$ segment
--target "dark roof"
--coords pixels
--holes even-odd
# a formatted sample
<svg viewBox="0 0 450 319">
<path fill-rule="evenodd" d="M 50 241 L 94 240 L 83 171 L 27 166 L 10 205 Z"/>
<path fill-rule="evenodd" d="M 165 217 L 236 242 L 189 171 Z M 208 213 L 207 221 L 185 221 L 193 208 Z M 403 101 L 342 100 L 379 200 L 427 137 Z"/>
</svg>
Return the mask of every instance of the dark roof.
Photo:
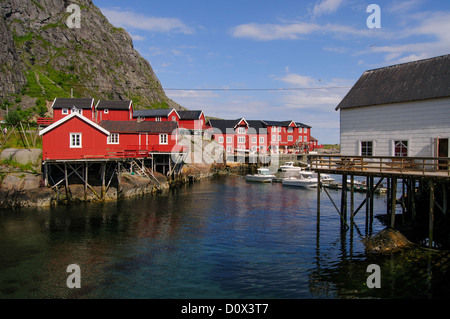
<svg viewBox="0 0 450 319">
<path fill-rule="evenodd" d="M 336 110 L 346 108 L 394 103 L 446 97 L 450 97 L 450 54 L 427 59 L 390 66 L 372 70 L 366 71 L 359 79 L 336 108 Z"/>
<path fill-rule="evenodd" d="M 54 109 L 65 108 L 70 108 L 75 107 L 79 109 L 91 109 L 92 107 L 93 102 L 93 98 L 55 98 L 55 99 L 52 106 Z"/>
<path fill-rule="evenodd" d="M 235 132 L 235 126 L 243 119 L 227 120 L 211 119 L 207 122 L 209 123 L 208 125 L 212 127 L 214 133 L 230 134 L 234 134 Z"/>
<path fill-rule="evenodd" d="M 312 127 L 303 123 L 294 121 L 296 123 L 297 127 L 306 128 L 310 128 Z"/>
<path fill-rule="evenodd" d="M 262 122 L 268 126 L 273 126 L 288 127 L 291 123 L 293 121 L 275 121 L 265 120 Z"/>
<path fill-rule="evenodd" d="M 150 109 L 138 110 L 134 110 L 133 115 L 134 118 L 141 117 L 166 117 L 174 110 L 172 109 L 167 108 L 165 109 Z"/>
<path fill-rule="evenodd" d="M 146 133 L 171 133 L 178 127 L 177 122 L 169 121 L 144 121 L 140 122 L 134 121 L 101 121 L 99 125 L 107 130 L 112 133 L 137 133 L 141 132 Z"/>
<path fill-rule="evenodd" d="M 102 100 L 98 102 L 96 106 L 97 109 L 116 109 L 127 110 L 129 109 L 131 105 L 131 101 L 129 100 L 118 100 L 110 101 L 106 100 Z"/>
<path fill-rule="evenodd" d="M 189 111 L 178 111 L 179 117 L 180 115 L 180 120 L 197 120 L 200 118 L 202 111 L 200 110 L 191 110 Z"/>
</svg>

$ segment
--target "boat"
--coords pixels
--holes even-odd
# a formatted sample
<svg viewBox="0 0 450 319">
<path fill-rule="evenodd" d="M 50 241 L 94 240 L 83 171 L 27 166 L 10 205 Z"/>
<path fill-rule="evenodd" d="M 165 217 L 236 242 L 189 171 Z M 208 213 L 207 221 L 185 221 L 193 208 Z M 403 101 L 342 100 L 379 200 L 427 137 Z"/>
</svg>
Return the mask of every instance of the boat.
<svg viewBox="0 0 450 319">
<path fill-rule="evenodd" d="M 288 171 L 300 171 L 301 169 L 302 168 L 298 166 L 294 166 L 294 162 L 286 162 L 285 164 L 280 166 L 281 171 L 285 172 Z"/>
<path fill-rule="evenodd" d="M 315 177 L 313 172 L 305 171 L 300 173 L 300 178 L 295 177 L 291 177 L 285 178 L 282 180 L 282 184 L 286 186 L 291 186 L 307 188 L 317 187 L 318 183 L 318 179 Z"/>
<path fill-rule="evenodd" d="M 330 183 L 334 181 L 335 179 L 330 176 L 331 175 L 325 174 L 321 174 L 320 177 L 321 182 L 324 183 Z"/>
<path fill-rule="evenodd" d="M 259 182 L 272 182 L 275 177 L 275 175 L 272 175 L 269 170 L 270 169 L 264 168 L 258 168 L 258 173 L 256 174 L 250 175 L 246 175 L 245 179 L 248 181 Z"/>
</svg>

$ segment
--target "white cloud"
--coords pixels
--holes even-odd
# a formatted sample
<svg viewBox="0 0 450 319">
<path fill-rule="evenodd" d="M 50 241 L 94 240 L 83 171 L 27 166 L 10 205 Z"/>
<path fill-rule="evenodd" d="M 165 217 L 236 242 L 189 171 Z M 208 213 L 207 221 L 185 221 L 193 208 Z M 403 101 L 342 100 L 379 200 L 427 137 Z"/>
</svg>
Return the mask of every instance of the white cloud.
<svg viewBox="0 0 450 319">
<path fill-rule="evenodd" d="M 101 11 L 108 19 L 111 24 L 122 27 L 127 28 L 143 30 L 151 32 L 164 33 L 175 33 L 192 34 L 195 32 L 194 28 L 188 26 L 178 18 L 160 17 L 150 17 L 130 11 L 125 11 L 118 9 L 101 8 Z"/>
<path fill-rule="evenodd" d="M 146 39 L 145 37 L 135 34 L 130 34 L 130 35 L 134 41 L 142 41 Z"/>
<path fill-rule="evenodd" d="M 329 14 L 337 11 L 338 7 L 342 4 L 343 0 L 322 0 L 321 2 L 314 5 L 313 11 L 313 15 L 315 16 L 319 16 L 325 14 Z"/>
</svg>

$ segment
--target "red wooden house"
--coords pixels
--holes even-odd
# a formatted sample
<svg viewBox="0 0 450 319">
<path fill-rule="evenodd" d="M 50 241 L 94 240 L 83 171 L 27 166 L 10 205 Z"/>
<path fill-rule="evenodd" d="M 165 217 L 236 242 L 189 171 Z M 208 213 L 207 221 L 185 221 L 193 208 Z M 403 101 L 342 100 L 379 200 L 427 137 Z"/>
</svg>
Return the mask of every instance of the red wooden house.
<svg viewBox="0 0 450 319">
<path fill-rule="evenodd" d="M 94 98 L 55 98 L 52 104 L 54 123 L 62 118 L 75 112 L 93 121 L 95 120 L 95 116 Z"/>
<path fill-rule="evenodd" d="M 68 159 L 78 159 L 90 157 L 105 156 L 107 147 L 107 140 L 110 134 L 107 130 L 103 128 L 86 117 L 75 112 L 62 118 L 39 132 L 43 137 L 43 160 Z"/>
<path fill-rule="evenodd" d="M 133 115 L 133 119 L 136 119 L 140 121 L 170 121 L 179 122 L 180 118 L 180 116 L 178 113 L 175 109 L 146 109 L 142 110 L 134 110 Z"/>
<path fill-rule="evenodd" d="M 194 110 L 190 111 L 178 111 L 179 117 L 179 124 L 180 128 L 188 130 L 192 133 L 202 132 L 203 131 L 207 129 L 207 127 L 205 117 L 203 111 L 199 110 Z"/>
<path fill-rule="evenodd" d="M 114 101 L 104 100 L 99 100 L 95 108 L 96 110 L 96 121 L 99 122 L 106 120 L 121 121 L 133 120 L 133 108 L 132 101 L 128 100 L 118 100 Z"/>
</svg>

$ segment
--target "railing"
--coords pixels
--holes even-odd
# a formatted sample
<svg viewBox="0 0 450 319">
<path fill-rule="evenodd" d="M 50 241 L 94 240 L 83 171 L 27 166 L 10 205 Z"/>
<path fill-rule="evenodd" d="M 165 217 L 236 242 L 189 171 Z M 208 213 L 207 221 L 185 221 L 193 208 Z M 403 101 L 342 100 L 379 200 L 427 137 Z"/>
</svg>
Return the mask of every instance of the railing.
<svg viewBox="0 0 450 319">
<path fill-rule="evenodd" d="M 40 125 L 44 125 L 44 126 L 53 124 L 54 120 L 53 118 L 47 117 L 38 117 L 37 120 L 37 124 Z"/>
<path fill-rule="evenodd" d="M 331 155 L 327 156 L 317 155 L 311 155 L 311 169 L 320 171 L 353 172 L 376 173 L 409 174 L 414 175 L 425 175 L 441 177 L 450 177 L 450 172 L 449 168 L 450 158 L 446 157 L 404 157 L 382 156 L 351 156 Z"/>
<path fill-rule="evenodd" d="M 84 150 L 83 154 L 79 154 L 68 152 L 63 152 L 59 153 L 53 152 L 43 152 L 43 160 L 68 160 L 91 159 L 105 159 L 128 158 L 136 158 L 151 157 L 151 153 L 181 153 L 186 152 L 188 148 L 186 146 L 178 145 L 173 146 L 165 145 L 149 145 L 147 149 L 142 149 L 136 148 L 129 144 L 126 149 L 122 150 L 108 150 L 104 151 L 94 150 Z"/>
</svg>

